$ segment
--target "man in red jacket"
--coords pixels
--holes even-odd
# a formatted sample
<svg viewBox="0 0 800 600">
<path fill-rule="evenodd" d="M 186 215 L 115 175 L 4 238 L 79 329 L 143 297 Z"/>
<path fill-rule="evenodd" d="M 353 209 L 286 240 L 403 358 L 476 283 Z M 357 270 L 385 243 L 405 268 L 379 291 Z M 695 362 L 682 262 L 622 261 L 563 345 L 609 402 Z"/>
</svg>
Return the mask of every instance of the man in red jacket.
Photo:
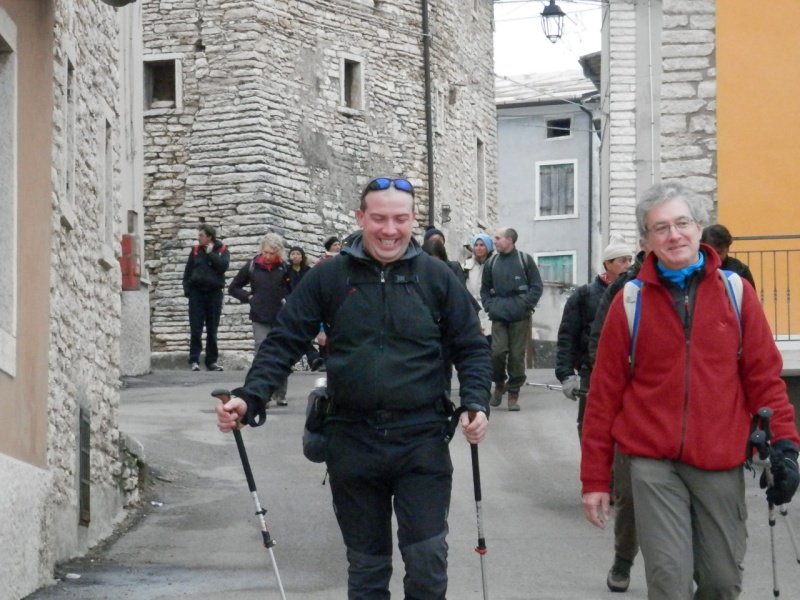
<svg viewBox="0 0 800 600">
<path fill-rule="evenodd" d="M 784 383 L 780 377 L 782 361 L 756 294 L 749 282 L 743 282 L 741 324 L 719 273 L 719 256 L 699 240 L 709 215 L 701 198 L 677 183 L 654 186 L 644 194 L 636 209 L 639 232 L 651 249 L 637 278 L 643 282 L 639 301 L 640 318 L 633 367 L 631 363 L 631 334 L 622 293 L 614 299 L 602 330 L 583 427 L 581 474 L 584 510 L 588 520 L 600 528 L 609 517 L 609 485 L 615 443 L 622 454 L 629 456 L 637 528 L 645 567 L 649 600 L 736 599 L 740 595 L 746 538 L 743 464 L 753 415 L 767 405 L 774 413 L 772 424 L 777 461 L 774 486 L 766 494 L 775 505 L 789 502 L 798 487 L 797 448 L 800 441 Z"/>
</svg>

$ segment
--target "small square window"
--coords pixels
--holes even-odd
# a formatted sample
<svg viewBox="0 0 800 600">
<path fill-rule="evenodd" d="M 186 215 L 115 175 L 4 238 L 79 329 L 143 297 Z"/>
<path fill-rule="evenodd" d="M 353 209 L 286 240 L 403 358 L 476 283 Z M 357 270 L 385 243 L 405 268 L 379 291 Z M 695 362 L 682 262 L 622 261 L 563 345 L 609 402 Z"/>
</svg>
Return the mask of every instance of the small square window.
<svg viewBox="0 0 800 600">
<path fill-rule="evenodd" d="M 175 108 L 177 103 L 176 72 L 176 59 L 156 60 L 144 62 L 144 71 L 145 110 L 168 108 Z"/>
<path fill-rule="evenodd" d="M 548 119 L 546 122 L 546 137 L 549 139 L 554 138 L 567 137 L 571 137 L 571 118 L 564 118 L 562 119 Z"/>
</svg>

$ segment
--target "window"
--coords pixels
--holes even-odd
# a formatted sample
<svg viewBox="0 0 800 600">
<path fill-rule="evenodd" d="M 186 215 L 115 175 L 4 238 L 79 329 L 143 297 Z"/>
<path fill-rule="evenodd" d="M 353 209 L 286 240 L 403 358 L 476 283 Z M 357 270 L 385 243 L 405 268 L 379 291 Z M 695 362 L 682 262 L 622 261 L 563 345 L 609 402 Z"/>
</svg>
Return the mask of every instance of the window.
<svg viewBox="0 0 800 600">
<path fill-rule="evenodd" d="M 479 137 L 476 144 L 476 167 L 477 203 L 478 219 L 486 219 L 486 194 L 485 171 L 485 145 Z"/>
<path fill-rule="evenodd" d="M 572 284 L 576 281 L 575 266 L 575 252 L 560 252 L 558 253 L 538 253 L 534 255 L 539 271 L 543 281 Z"/>
<path fill-rule="evenodd" d="M 182 109 L 182 72 L 181 61 L 182 55 L 176 54 L 166 54 L 162 55 L 152 55 L 144 57 L 144 111 L 162 111 L 166 109 Z"/>
<path fill-rule="evenodd" d="M 17 307 L 16 302 L 17 266 L 17 212 L 18 206 L 17 189 L 18 133 L 17 129 L 18 77 L 16 43 L 16 26 L 4 11 L 0 8 L 0 222 L 4 224 L 0 230 L 0 245 L 4 250 L 4 258 L 0 263 L 0 369 L 11 376 L 16 375 L 16 326 Z"/>
<path fill-rule="evenodd" d="M 545 161 L 536 163 L 537 176 L 536 185 L 536 218 L 560 218 L 577 216 L 575 192 L 576 194 L 576 161 Z"/>
<path fill-rule="evenodd" d="M 348 56 L 342 58 L 340 73 L 341 81 L 341 95 L 340 102 L 343 107 L 349 108 L 355 110 L 363 110 L 364 106 L 363 97 L 363 67 L 362 62 L 358 57 Z"/>
<path fill-rule="evenodd" d="M 546 136 L 548 139 L 557 138 L 571 137 L 571 118 L 567 117 L 568 118 L 552 119 L 546 120 Z"/>
</svg>

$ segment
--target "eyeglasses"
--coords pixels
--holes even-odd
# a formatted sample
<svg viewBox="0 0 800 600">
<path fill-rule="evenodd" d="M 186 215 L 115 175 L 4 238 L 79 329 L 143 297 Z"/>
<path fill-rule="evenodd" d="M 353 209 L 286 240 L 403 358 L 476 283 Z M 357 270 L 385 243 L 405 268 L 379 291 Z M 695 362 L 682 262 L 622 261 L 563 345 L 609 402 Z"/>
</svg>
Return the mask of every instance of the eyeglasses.
<svg viewBox="0 0 800 600">
<path fill-rule="evenodd" d="M 695 221 L 693 219 L 683 218 L 677 220 L 674 224 L 663 223 L 659 223 L 651 228 L 647 229 L 647 233 L 651 233 L 660 238 L 664 238 L 668 237 L 673 226 L 679 234 L 686 232 Z"/>
<path fill-rule="evenodd" d="M 371 180 L 362 194 L 362 200 L 369 191 L 379 191 L 388 189 L 393 186 L 398 190 L 409 193 L 414 197 L 414 190 L 412 185 L 407 179 L 394 179 L 381 177 Z"/>
</svg>

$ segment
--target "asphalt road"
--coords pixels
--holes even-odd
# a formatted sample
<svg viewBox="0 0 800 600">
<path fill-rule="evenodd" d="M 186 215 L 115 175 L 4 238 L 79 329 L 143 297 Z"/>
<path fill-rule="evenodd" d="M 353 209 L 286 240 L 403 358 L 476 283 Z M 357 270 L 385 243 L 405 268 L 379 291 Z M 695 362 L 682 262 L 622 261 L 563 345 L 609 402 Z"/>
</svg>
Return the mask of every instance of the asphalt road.
<svg viewBox="0 0 800 600">
<path fill-rule="evenodd" d="M 87 557 L 60 565 L 55 583 L 28 598 L 35 600 L 55 598 L 151 600 L 164 599 L 280 599 L 280 595 L 268 553 L 261 547 L 261 535 L 232 435 L 219 434 L 214 425 L 212 389 L 237 386 L 244 379 L 241 372 L 208 373 L 160 372 L 128 380 L 121 399 L 121 429 L 144 444 L 155 482 L 137 520 L 120 528 L 120 534 Z M 521 412 L 509 413 L 504 406 L 493 410 L 489 434 L 480 448 L 484 531 L 489 552 L 485 558 L 489 595 L 492 600 L 572 599 L 647 598 L 641 561 L 634 565 L 630 590 L 624 595 L 611 595 L 604 582 L 613 558 L 612 526 L 601 532 L 586 522 L 580 506 L 578 473 L 579 449 L 574 421 L 578 407 L 556 391 L 526 387 L 520 398 Z M 296 372 L 289 380 L 289 406 L 270 409 L 265 427 L 243 430 L 258 490 L 276 546 L 274 552 L 288 599 L 346 599 L 346 562 L 343 544 L 333 515 L 324 467 L 307 461 L 300 450 L 306 398 L 317 374 Z M 459 433 L 451 444 L 455 473 L 450 518 L 449 599 L 454 600 L 483 599 L 480 560 L 474 549 L 478 538 L 469 446 Z M 743 600 L 773 598 L 766 504 L 755 480 L 748 478 L 749 536 Z M 778 547 L 778 571 L 782 598 L 800 599 L 800 571 L 784 524 L 779 520 L 775 533 Z M 402 598 L 402 561 L 395 551 L 395 574 L 392 581 L 392 597 Z M 529 381 L 556 383 L 551 370 L 530 370 Z M 795 530 L 800 532 L 800 517 L 791 515 Z"/>
</svg>

